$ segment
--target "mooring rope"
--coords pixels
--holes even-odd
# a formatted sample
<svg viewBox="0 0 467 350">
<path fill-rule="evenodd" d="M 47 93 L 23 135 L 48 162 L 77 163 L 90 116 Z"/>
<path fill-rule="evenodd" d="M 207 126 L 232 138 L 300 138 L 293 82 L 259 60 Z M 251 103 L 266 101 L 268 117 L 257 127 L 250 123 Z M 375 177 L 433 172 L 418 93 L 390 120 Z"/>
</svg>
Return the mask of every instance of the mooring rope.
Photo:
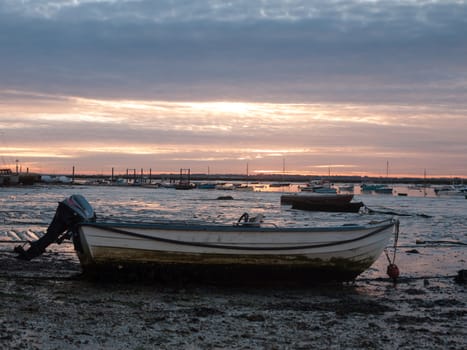
<svg viewBox="0 0 467 350">
<path fill-rule="evenodd" d="M 425 214 L 421 213 L 410 213 L 398 212 L 393 210 L 389 208 L 383 208 L 387 210 L 378 210 L 370 208 L 369 207 L 365 205 L 365 210 L 367 210 L 368 214 L 381 214 L 399 216 L 407 217 L 410 216 L 418 216 L 424 218 L 432 218 L 432 216 L 430 215 Z"/>
</svg>

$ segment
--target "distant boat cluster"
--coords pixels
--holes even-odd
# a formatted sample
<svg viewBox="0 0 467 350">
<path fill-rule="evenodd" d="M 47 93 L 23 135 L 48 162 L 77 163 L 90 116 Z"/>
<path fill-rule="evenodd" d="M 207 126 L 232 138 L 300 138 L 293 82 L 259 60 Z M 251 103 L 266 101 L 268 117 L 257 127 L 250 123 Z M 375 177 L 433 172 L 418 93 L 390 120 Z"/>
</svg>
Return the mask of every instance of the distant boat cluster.
<svg viewBox="0 0 467 350">
<path fill-rule="evenodd" d="M 3 168 L 5 169 L 0 169 L 0 186 L 6 186 L 27 185 L 31 185 L 36 182 L 40 181 L 40 177 L 38 174 L 26 173 L 22 173 L 14 172 L 7 168 Z"/>
<path fill-rule="evenodd" d="M 467 186 L 461 185 L 444 185 L 442 186 L 436 186 L 434 189 L 435 193 L 439 196 L 465 196 L 466 200 L 467 198 Z"/>
<path fill-rule="evenodd" d="M 36 183 L 51 184 L 60 184 L 116 186 L 137 186 L 155 188 L 172 188 L 178 190 L 189 190 L 193 189 L 208 190 L 239 191 L 268 191 L 301 192 L 313 194 L 340 194 L 344 193 L 381 194 L 404 196 L 412 195 L 417 192 L 428 192 L 432 195 L 439 196 L 458 196 L 467 198 L 467 187 L 462 180 L 457 184 L 440 184 L 432 185 L 423 180 L 424 184 L 415 184 L 409 185 L 402 191 L 394 185 L 390 185 L 387 181 L 381 183 L 377 181 L 372 182 L 364 181 L 360 183 L 343 183 L 335 184 L 327 178 L 321 179 L 313 179 L 305 183 L 294 178 L 291 182 L 277 181 L 256 181 L 254 176 L 246 177 L 252 181 L 241 181 L 241 176 L 231 175 L 232 181 L 228 181 L 229 176 L 218 175 L 215 180 L 208 176 L 203 180 L 202 175 L 197 175 L 196 181 L 191 180 L 190 171 L 180 173 L 180 176 L 160 176 L 156 178 L 129 175 L 117 177 L 101 176 L 80 177 L 61 175 L 42 175 L 31 173 L 16 173 L 8 169 L 0 169 L 0 186 L 32 185 Z M 227 181 L 219 180 L 224 177 Z"/>
</svg>

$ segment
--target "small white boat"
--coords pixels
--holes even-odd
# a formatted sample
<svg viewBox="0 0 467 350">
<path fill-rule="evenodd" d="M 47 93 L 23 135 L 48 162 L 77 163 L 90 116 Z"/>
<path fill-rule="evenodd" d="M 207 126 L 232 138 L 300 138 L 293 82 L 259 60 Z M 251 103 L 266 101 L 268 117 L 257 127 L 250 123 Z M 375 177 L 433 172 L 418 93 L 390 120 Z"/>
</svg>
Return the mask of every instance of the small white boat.
<svg viewBox="0 0 467 350">
<path fill-rule="evenodd" d="M 230 183 L 220 183 L 215 186 L 215 189 L 220 190 L 234 190 L 235 188 L 234 184 Z"/>
<path fill-rule="evenodd" d="M 354 185 L 341 185 L 343 186 L 338 186 L 339 192 L 353 192 L 354 190 Z"/>
<path fill-rule="evenodd" d="M 455 185 L 445 185 L 443 186 L 435 187 L 434 190 L 437 196 L 465 196 L 467 193 L 467 187 L 463 186 Z"/>
<path fill-rule="evenodd" d="M 246 184 L 239 184 L 234 187 L 235 190 L 240 191 L 254 191 L 255 189 L 256 188 L 252 185 Z"/>
<path fill-rule="evenodd" d="M 330 185 L 332 184 L 328 181 L 318 180 L 314 180 L 316 181 L 312 181 L 305 186 L 304 187 L 300 187 L 300 191 L 305 192 L 310 192 L 326 194 L 336 194 L 337 190 Z"/>
<path fill-rule="evenodd" d="M 265 280 L 269 282 L 292 278 L 299 282 L 314 282 L 318 280 L 345 281 L 351 280 L 370 267 L 378 258 L 388 243 L 391 235 L 398 230 L 398 221 L 394 219 L 363 225 L 347 225 L 332 227 L 294 228 L 282 228 L 261 224 L 259 219 L 249 220 L 233 225 L 199 224 L 179 222 L 165 222 L 146 224 L 99 222 L 84 222 L 79 224 L 74 234 L 74 241 L 84 272 L 95 273 L 115 269 L 131 271 L 142 268 L 173 275 L 186 274 L 204 279 L 220 280 L 236 279 L 240 276 L 253 280 Z"/>
</svg>

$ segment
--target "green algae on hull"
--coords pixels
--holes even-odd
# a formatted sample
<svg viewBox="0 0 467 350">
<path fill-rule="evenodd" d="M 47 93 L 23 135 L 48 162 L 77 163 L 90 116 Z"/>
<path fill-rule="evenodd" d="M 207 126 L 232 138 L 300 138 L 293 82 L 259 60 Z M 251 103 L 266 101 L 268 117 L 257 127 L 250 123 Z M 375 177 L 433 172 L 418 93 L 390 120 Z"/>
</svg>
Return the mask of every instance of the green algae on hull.
<svg viewBox="0 0 467 350">
<path fill-rule="evenodd" d="M 308 259 L 302 256 L 285 256 L 281 257 L 265 255 L 252 255 L 232 263 L 232 257 L 226 259 L 222 254 L 177 254 L 176 260 L 173 253 L 166 253 L 150 251 L 140 251 L 129 260 L 127 249 L 105 248 L 100 247 L 98 252 L 101 259 L 94 261 L 82 260 L 84 276 L 102 280 L 121 279 L 134 279 L 146 281 L 173 281 L 178 280 L 227 284 L 235 283 L 240 284 L 289 284 L 306 285 L 324 282 L 341 282 L 354 280 L 361 273 L 372 265 L 373 259 L 367 259 L 356 261 L 351 259 L 335 258 L 324 260 L 316 258 Z"/>
</svg>

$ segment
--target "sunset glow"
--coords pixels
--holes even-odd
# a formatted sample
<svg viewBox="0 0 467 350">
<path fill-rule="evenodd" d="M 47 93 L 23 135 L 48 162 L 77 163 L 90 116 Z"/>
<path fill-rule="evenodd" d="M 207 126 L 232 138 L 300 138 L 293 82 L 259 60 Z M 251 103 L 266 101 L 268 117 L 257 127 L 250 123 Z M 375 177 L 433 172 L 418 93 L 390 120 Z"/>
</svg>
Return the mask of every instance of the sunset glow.
<svg viewBox="0 0 467 350">
<path fill-rule="evenodd" d="M 198 172 L 203 172 L 209 167 L 220 172 L 243 173 L 247 161 L 252 172 L 281 173 L 283 160 L 287 159 L 287 173 L 302 174 L 326 174 L 330 169 L 333 174 L 385 174 L 386 161 L 390 161 L 393 171 L 400 175 L 420 175 L 424 168 L 429 168 L 438 151 L 436 147 L 420 149 L 410 145 L 414 140 L 401 140 L 399 127 L 404 126 L 403 132 L 413 135 L 421 133 L 433 141 L 441 131 L 462 137 L 457 128 L 464 120 L 452 115 L 448 126 L 434 120 L 420 126 L 420 120 L 428 121 L 437 111 L 420 108 L 416 114 L 407 119 L 404 106 L 376 106 L 332 104 L 291 104 L 219 102 L 181 102 L 130 100 L 121 101 L 45 96 L 35 111 L 21 111 L 21 100 L 16 92 L 16 103 L 4 104 L 0 107 L 2 130 L 3 151 L 1 156 L 11 164 L 18 158 L 23 167 L 33 171 L 57 173 L 69 171 L 73 165 L 82 173 L 100 172 L 104 169 L 150 168 L 155 172 L 175 172 L 180 168 L 189 167 Z M 347 155 L 347 163 L 337 162 L 343 154 Z M 417 170 L 408 171 L 415 161 L 419 163 Z M 15 113 L 15 120 L 8 120 L 7 115 Z M 21 147 L 17 142 L 21 138 Z"/>
</svg>

